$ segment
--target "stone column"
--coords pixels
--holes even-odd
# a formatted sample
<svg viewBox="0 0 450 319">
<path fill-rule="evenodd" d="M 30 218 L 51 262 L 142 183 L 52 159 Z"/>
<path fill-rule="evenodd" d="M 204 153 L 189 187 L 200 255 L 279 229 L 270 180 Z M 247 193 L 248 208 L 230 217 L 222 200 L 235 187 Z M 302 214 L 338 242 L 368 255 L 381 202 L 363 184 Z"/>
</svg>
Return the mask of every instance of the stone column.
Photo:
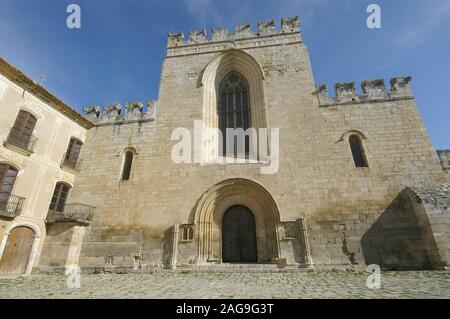
<svg viewBox="0 0 450 319">
<path fill-rule="evenodd" d="M 85 226 L 74 226 L 73 228 L 73 232 L 70 246 L 68 252 L 66 263 L 66 267 L 70 266 L 71 265 L 78 265 L 79 261 L 79 258 L 82 246 L 86 228 Z"/>
<path fill-rule="evenodd" d="M 179 225 L 175 225 L 173 226 L 172 235 L 172 252 L 170 262 L 170 268 L 172 269 L 176 269 L 177 265 L 177 254 L 178 250 L 179 232 Z"/>
<path fill-rule="evenodd" d="M 302 218 L 298 220 L 298 223 L 302 242 L 304 248 L 303 255 L 305 266 L 307 268 L 313 268 L 313 262 L 310 250 L 309 240 L 305 218 Z"/>
</svg>

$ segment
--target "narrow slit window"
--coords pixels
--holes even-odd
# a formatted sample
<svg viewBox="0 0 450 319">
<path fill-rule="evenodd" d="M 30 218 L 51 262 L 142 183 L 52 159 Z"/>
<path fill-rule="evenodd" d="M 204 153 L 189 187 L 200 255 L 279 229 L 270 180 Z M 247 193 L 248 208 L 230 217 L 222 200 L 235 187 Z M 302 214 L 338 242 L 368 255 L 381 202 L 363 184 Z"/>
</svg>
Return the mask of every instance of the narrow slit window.
<svg viewBox="0 0 450 319">
<path fill-rule="evenodd" d="M 366 159 L 363 147 L 362 142 L 359 136 L 355 135 L 351 135 L 353 136 L 350 136 L 349 141 L 354 161 L 356 167 L 362 168 L 364 167 L 368 167 L 367 159 Z"/>
<path fill-rule="evenodd" d="M 122 181 L 127 181 L 130 179 L 130 175 L 133 161 L 133 152 L 129 151 L 127 152 L 126 152 L 123 170 L 122 177 Z"/>
</svg>

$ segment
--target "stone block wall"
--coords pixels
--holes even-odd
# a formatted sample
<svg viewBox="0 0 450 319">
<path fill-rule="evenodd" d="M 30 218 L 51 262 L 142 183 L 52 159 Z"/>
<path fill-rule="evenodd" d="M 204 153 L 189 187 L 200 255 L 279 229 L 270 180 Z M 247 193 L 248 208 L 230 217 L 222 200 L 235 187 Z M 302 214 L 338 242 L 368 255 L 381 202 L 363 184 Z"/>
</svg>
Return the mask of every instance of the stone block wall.
<svg viewBox="0 0 450 319">
<path fill-rule="evenodd" d="M 422 186 L 414 187 L 410 189 L 410 197 L 413 204 L 416 215 L 423 228 L 424 238 L 429 249 L 429 257 L 433 268 L 439 269 L 450 266 L 450 187 L 447 183 L 442 185 Z"/>
<path fill-rule="evenodd" d="M 384 81 L 364 82 L 364 97 L 354 97 L 352 85 L 338 85 L 338 97 L 332 98 L 318 90 L 313 79 L 307 46 L 301 41 L 299 27 L 271 34 L 226 38 L 222 41 L 202 41 L 202 32 L 193 34 L 188 44 L 178 36 L 169 40 L 168 54 L 163 64 L 157 110 L 152 121 L 141 117 L 133 121 L 125 121 L 117 108 L 107 108 L 105 112 L 117 112 L 109 119 L 99 120 L 97 126 L 89 131 L 82 155 L 86 159 L 70 196 L 70 201 L 81 201 L 97 207 L 93 225 L 87 230 L 79 263 L 85 267 L 106 265 L 134 267 L 137 259 L 141 265 L 161 267 L 170 263 L 174 251 L 171 230 L 176 225 L 195 223 L 196 208 L 203 194 L 216 184 L 231 179 L 251 180 L 262 186 L 272 196 L 280 215 L 280 223 L 302 219 L 306 220 L 311 259 L 315 266 L 342 265 L 362 265 L 368 262 L 378 262 L 394 267 L 401 267 L 409 263 L 413 267 L 424 267 L 428 265 L 424 254 L 427 249 L 421 242 L 421 229 L 411 214 L 411 208 L 400 194 L 403 189 L 419 184 L 434 184 L 446 181 L 408 85 L 409 78 L 392 79 L 390 94 L 384 88 Z M 280 128 L 280 171 L 275 175 L 261 175 L 260 168 L 268 164 L 261 162 L 229 165 L 211 164 L 175 164 L 171 158 L 172 147 L 179 141 L 171 141 L 172 132 L 179 127 L 190 129 L 193 135 L 194 121 L 204 119 L 206 86 L 214 83 L 203 83 L 203 74 L 210 64 L 230 61 L 223 69 L 245 68 L 227 56 L 236 51 L 260 68 L 263 76 L 259 79 L 263 94 L 262 105 L 255 106 L 264 113 L 268 128 Z M 305 265 L 305 240 L 284 240 L 280 239 L 280 258 L 292 264 Z M 348 141 L 351 134 L 360 135 L 369 165 L 368 169 L 355 167 Z M 187 265 L 196 260 L 197 250 L 191 243 L 177 243 L 177 264 Z M 135 152 L 130 181 L 120 181 L 125 151 L 131 147 Z M 385 234 L 391 236 L 392 242 L 379 242 Z M 386 257 L 378 254 L 385 249 L 393 252 Z"/>
<path fill-rule="evenodd" d="M 58 223 L 60 224 L 47 225 L 46 235 L 47 235 L 42 252 L 40 256 L 39 263 L 39 267 L 65 267 L 68 258 L 69 250 L 71 246 L 72 242 L 72 238 L 74 233 L 74 228 L 72 224 Z"/>
<path fill-rule="evenodd" d="M 447 180 L 450 184 L 450 150 L 438 150 L 437 153 L 442 167 L 447 177 Z"/>
</svg>

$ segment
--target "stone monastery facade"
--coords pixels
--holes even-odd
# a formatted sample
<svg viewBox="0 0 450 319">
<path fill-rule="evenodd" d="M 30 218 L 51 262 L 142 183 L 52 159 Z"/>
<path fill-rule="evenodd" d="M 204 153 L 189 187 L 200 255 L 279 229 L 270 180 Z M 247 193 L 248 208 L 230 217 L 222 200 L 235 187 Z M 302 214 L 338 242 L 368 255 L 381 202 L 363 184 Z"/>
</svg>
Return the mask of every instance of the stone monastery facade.
<svg viewBox="0 0 450 319">
<path fill-rule="evenodd" d="M 331 96 L 325 85 L 315 85 L 308 50 L 301 37 L 299 18 L 282 19 L 280 28 L 272 21 L 258 23 L 257 33 L 248 24 L 237 26 L 234 35 L 223 29 L 213 29 L 211 38 L 203 31 L 193 31 L 186 40 L 183 34 L 169 34 L 166 58 L 163 63 L 158 100 L 142 103 L 86 107 L 84 118 L 2 59 L 0 67 L 1 146 L 0 151 L 0 273 L 25 273 L 63 270 L 65 266 L 77 264 L 86 272 L 111 271 L 144 271 L 159 268 L 208 268 L 228 264 L 266 264 L 274 267 L 327 268 L 340 267 L 358 269 L 375 263 L 386 269 L 443 269 L 450 264 L 449 151 L 436 151 L 432 146 L 409 85 L 411 77 L 392 78 L 388 89 L 383 79 L 361 82 L 362 94 L 357 94 L 356 83 L 337 83 Z M 269 129 L 268 140 L 247 138 L 243 149 L 232 149 L 232 157 L 244 155 L 241 161 L 227 162 L 230 154 L 221 151 L 232 143 L 213 134 L 210 129 Z M 174 147 L 181 141 L 173 137 L 178 128 L 187 128 L 196 142 L 192 147 L 192 162 L 179 163 L 173 160 Z M 268 148 L 267 157 L 254 152 L 256 146 Z M 263 174 L 262 167 L 277 166 L 275 173 Z"/>
</svg>

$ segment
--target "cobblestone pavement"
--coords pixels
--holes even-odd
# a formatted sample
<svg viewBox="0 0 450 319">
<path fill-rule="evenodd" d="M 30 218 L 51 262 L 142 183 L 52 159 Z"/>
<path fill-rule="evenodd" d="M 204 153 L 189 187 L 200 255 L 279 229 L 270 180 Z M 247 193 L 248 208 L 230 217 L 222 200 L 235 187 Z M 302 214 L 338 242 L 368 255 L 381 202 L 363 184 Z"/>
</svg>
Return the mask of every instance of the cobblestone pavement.
<svg viewBox="0 0 450 319">
<path fill-rule="evenodd" d="M 111 274 L 81 275 L 81 289 L 73 290 L 67 288 L 65 276 L 37 276 L 9 278 L 5 277 L 0 277 L 0 298 L 172 298 L 176 299 L 187 298 L 201 299 L 206 298 L 259 298 L 294 298 L 298 299 L 303 298 L 450 298 L 450 272 L 387 272 L 382 274 L 382 287 L 378 290 L 367 289 L 366 283 L 368 274 L 362 273 L 332 272 L 292 273 L 198 273 L 160 272 L 152 274 L 131 274 L 127 275 Z"/>
</svg>

